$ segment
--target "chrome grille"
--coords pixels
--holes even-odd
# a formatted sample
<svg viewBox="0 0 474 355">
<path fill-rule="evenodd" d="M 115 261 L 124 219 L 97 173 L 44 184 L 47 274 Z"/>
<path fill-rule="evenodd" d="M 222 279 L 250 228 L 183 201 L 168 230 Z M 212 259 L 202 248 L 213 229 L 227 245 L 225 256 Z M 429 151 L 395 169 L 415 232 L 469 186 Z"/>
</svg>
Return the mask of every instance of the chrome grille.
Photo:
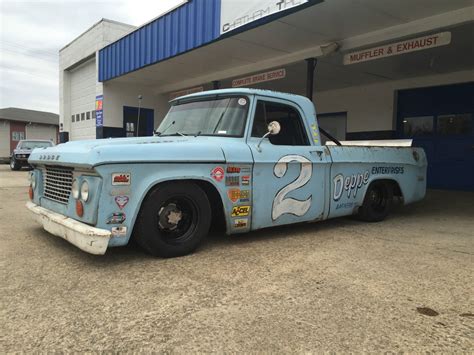
<svg viewBox="0 0 474 355">
<path fill-rule="evenodd" d="M 63 204 L 67 204 L 68 202 L 71 191 L 73 178 L 73 169 L 64 167 L 50 167 L 46 166 L 44 170 L 44 197 Z"/>
</svg>

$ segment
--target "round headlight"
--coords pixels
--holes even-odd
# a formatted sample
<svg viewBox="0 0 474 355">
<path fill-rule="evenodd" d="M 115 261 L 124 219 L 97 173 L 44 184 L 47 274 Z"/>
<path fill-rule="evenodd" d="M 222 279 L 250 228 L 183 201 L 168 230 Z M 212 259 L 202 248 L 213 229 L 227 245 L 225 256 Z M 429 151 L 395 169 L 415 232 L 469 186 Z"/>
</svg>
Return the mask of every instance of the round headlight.
<svg viewBox="0 0 474 355">
<path fill-rule="evenodd" d="M 85 202 L 87 202 L 89 195 L 89 185 L 87 181 L 83 181 L 81 187 L 81 192 L 80 190 L 82 200 Z"/>
<path fill-rule="evenodd" d="M 72 185 L 71 192 L 74 199 L 79 199 L 80 194 L 79 187 L 79 183 L 76 178 L 73 182 Z"/>
</svg>

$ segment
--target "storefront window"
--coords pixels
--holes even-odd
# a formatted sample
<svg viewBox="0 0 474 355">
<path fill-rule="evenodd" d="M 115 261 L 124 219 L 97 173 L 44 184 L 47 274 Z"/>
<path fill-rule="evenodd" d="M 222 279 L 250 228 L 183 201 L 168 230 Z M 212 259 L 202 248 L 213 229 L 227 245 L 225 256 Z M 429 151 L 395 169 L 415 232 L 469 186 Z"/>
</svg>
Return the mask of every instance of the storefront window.
<svg viewBox="0 0 474 355">
<path fill-rule="evenodd" d="M 408 117 L 403 119 L 403 127 L 404 135 L 409 137 L 414 136 L 427 136 L 433 134 L 434 124 L 434 116 L 421 116 L 419 117 Z"/>
<path fill-rule="evenodd" d="M 473 127 L 473 115 L 468 113 L 466 114 L 460 114 L 442 115 L 438 116 L 437 130 L 438 134 L 443 135 L 467 135 L 471 134 Z"/>
</svg>

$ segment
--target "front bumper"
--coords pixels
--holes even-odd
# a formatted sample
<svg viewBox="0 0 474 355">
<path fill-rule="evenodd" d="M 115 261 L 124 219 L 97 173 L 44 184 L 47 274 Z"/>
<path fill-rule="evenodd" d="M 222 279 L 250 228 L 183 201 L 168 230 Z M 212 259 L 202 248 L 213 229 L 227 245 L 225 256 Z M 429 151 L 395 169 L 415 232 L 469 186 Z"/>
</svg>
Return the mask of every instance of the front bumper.
<svg viewBox="0 0 474 355">
<path fill-rule="evenodd" d="M 27 202 L 26 206 L 34 216 L 37 222 L 42 225 L 44 229 L 54 235 L 62 238 L 84 251 L 93 254 L 102 255 L 106 252 L 111 235 L 110 231 L 93 227 L 60 214 L 53 212 L 38 205 L 32 202 Z"/>
</svg>

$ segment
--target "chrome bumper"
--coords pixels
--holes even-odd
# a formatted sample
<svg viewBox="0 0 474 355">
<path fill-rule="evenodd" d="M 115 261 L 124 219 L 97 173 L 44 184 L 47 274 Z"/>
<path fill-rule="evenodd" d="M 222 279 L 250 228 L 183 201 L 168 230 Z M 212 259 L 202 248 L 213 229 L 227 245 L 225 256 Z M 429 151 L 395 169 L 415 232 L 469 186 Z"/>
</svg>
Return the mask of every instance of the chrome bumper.
<svg viewBox="0 0 474 355">
<path fill-rule="evenodd" d="M 84 251 L 92 254 L 101 255 L 105 254 L 111 234 L 110 231 L 93 227 L 60 214 L 41 207 L 32 202 L 27 202 L 26 206 L 34 216 L 37 222 L 42 225 L 44 229 L 54 235 L 62 238 Z"/>
</svg>

